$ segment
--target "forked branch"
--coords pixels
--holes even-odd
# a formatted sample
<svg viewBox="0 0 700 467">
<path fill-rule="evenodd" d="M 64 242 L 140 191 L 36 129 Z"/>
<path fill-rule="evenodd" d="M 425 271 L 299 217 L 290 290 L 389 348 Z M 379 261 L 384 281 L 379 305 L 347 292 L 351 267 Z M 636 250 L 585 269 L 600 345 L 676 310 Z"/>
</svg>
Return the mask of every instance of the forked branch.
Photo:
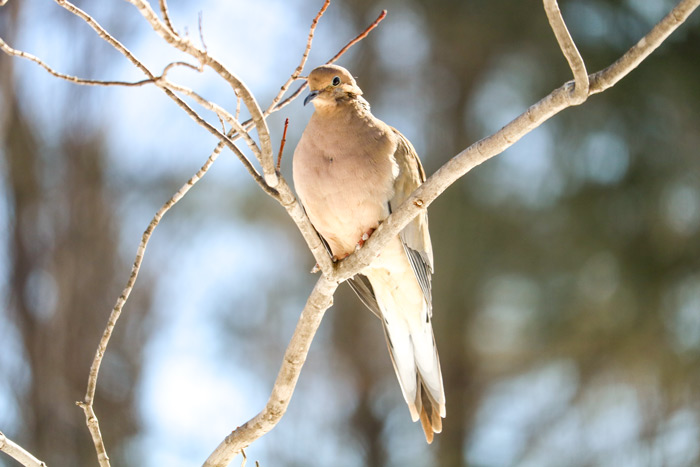
<svg viewBox="0 0 700 467">
<path fill-rule="evenodd" d="M 572 105 L 577 105 L 583 103 L 587 98 L 589 94 L 589 81 L 588 76 L 584 62 L 570 34 L 562 15 L 556 0 L 544 0 L 544 6 L 547 17 L 561 50 L 569 65 L 573 73 L 575 85 L 571 93 L 572 100 Z"/>
</svg>

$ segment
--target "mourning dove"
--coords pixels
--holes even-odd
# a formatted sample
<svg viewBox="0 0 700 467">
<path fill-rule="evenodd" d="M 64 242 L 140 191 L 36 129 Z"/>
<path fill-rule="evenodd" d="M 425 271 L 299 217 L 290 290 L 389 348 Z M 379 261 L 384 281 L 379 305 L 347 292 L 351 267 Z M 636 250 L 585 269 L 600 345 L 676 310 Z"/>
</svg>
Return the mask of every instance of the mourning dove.
<svg viewBox="0 0 700 467">
<path fill-rule="evenodd" d="M 411 143 L 400 133 L 372 115 L 370 108 L 355 80 L 346 69 L 335 65 L 326 65 L 313 69 L 308 78 L 310 92 L 303 103 L 313 102 L 315 110 L 295 150 L 293 162 L 293 175 L 296 191 L 312 223 L 327 244 L 335 260 L 343 259 L 362 245 L 383 220 L 407 198 L 425 179 L 423 168 Z M 428 443 L 432 442 L 434 433 L 441 432 L 445 409 L 445 398 L 439 359 L 432 328 L 431 281 L 433 257 L 428 228 L 427 214 L 423 213 L 411 221 L 398 236 L 391 240 L 372 263 L 349 282 L 364 304 L 381 319 L 394 368 L 414 422 L 420 419 Z"/>
</svg>

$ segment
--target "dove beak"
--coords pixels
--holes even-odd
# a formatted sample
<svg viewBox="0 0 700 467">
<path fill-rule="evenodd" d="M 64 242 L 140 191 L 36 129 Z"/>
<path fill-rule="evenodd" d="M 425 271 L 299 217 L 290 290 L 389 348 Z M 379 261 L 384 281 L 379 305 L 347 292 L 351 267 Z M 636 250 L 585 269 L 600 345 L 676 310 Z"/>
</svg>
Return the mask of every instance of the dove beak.
<svg viewBox="0 0 700 467">
<path fill-rule="evenodd" d="M 319 91 L 311 91 L 305 98 L 303 102 L 303 105 L 306 105 L 319 95 Z"/>
</svg>

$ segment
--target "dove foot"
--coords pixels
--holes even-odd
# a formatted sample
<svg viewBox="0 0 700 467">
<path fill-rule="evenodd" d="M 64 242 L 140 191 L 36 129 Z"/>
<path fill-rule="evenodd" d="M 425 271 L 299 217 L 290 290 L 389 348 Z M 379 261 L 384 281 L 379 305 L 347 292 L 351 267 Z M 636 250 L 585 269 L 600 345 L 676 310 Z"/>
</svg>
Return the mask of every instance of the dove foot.
<svg viewBox="0 0 700 467">
<path fill-rule="evenodd" d="M 374 228 L 370 228 L 367 232 L 364 233 L 358 242 L 355 249 L 356 251 L 363 247 L 365 242 L 366 242 L 375 230 Z"/>
</svg>

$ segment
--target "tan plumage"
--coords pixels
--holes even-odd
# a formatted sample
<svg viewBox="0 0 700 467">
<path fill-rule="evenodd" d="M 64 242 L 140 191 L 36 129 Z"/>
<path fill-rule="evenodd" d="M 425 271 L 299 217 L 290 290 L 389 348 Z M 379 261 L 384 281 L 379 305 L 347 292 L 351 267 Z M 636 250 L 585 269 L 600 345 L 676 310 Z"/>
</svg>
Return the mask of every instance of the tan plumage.
<svg viewBox="0 0 700 467">
<path fill-rule="evenodd" d="M 403 135 L 373 116 L 354 79 L 346 69 L 332 64 L 315 68 L 308 77 L 310 93 L 305 102 L 313 101 L 315 110 L 295 150 L 293 172 L 295 188 L 312 223 L 327 243 L 335 259 L 342 259 L 353 252 L 366 237 L 425 180 L 424 171 L 413 147 Z M 426 214 L 422 214 L 409 223 L 397 237 L 387 245 L 375 261 L 349 282 L 363 302 L 382 320 L 392 361 L 404 396 L 414 421 L 420 419 L 428 443 L 432 442 L 434 432 L 440 433 L 445 415 L 445 398 L 439 361 L 431 324 L 431 276 L 433 269 L 433 257 Z"/>
</svg>

